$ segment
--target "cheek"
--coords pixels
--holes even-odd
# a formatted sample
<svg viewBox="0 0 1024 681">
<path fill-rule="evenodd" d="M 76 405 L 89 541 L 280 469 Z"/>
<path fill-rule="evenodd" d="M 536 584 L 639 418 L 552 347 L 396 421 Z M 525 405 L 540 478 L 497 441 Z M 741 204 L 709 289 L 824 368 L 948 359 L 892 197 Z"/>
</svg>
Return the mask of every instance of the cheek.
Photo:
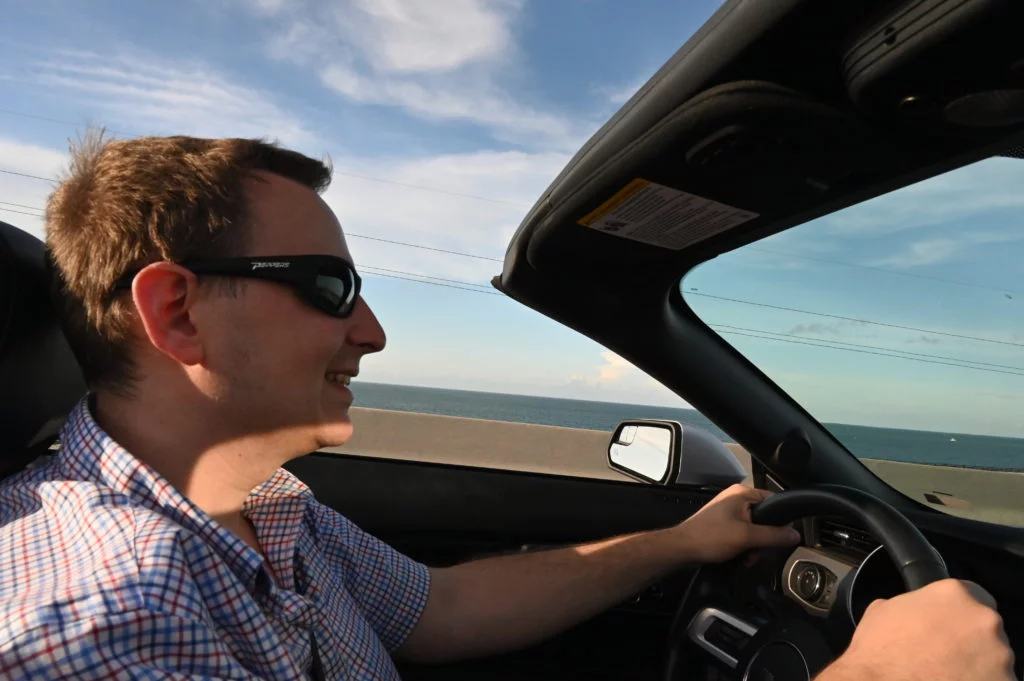
<svg viewBox="0 0 1024 681">
<path fill-rule="evenodd" d="M 309 387 L 313 381 L 319 381 L 341 347 L 343 338 L 338 322 L 306 305 L 286 288 L 253 286 L 244 295 L 232 301 L 235 305 L 223 308 L 217 321 L 224 331 L 221 353 L 233 357 L 228 362 L 242 383 L 253 383 L 245 378 L 256 378 L 262 386 L 283 392 L 300 391 Z"/>
<path fill-rule="evenodd" d="M 338 322 L 297 300 L 285 300 L 263 324 L 263 347 L 261 351 L 265 361 L 277 364 L 274 372 L 302 380 L 313 378 L 319 380 L 338 354 L 343 344 L 344 335 L 340 332 Z"/>
</svg>

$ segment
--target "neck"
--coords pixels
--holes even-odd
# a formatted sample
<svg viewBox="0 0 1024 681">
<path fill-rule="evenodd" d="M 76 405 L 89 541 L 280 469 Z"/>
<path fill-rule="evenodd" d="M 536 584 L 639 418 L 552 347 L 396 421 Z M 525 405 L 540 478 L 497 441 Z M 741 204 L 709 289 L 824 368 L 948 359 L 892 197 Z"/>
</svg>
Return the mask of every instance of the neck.
<svg viewBox="0 0 1024 681">
<path fill-rule="evenodd" d="M 216 404 L 202 404 L 169 396 L 162 390 L 162 399 L 154 400 L 143 395 L 136 395 L 130 400 L 109 393 L 97 392 L 92 415 L 102 429 L 137 459 L 150 466 L 176 489 L 216 521 L 251 545 L 254 538 L 252 527 L 242 515 L 242 507 L 251 490 L 271 477 L 280 466 L 292 457 L 282 454 L 280 438 L 270 434 L 232 434 L 216 424 L 227 421 L 217 418 Z"/>
</svg>

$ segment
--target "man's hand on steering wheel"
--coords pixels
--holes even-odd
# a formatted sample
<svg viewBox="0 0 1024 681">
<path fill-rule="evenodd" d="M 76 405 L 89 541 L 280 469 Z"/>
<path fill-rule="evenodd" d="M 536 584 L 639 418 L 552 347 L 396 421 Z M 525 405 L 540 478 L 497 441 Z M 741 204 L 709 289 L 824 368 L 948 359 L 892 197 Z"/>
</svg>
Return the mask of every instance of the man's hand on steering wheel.
<svg viewBox="0 0 1024 681">
<path fill-rule="evenodd" d="M 992 596 L 975 583 L 946 579 L 888 600 L 876 600 L 867 610 L 846 652 L 818 677 L 816 681 L 853 681 L 863 679 L 875 679 L 879 681 L 910 681 L 914 679 L 930 679 L 934 681 L 1015 681 L 1013 670 L 1014 658 Z"/>
<path fill-rule="evenodd" d="M 720 665 L 729 679 L 787 679 L 841 681 L 870 678 L 880 681 L 908 681 L 921 678 L 949 681 L 1012 679 L 1014 658 L 991 596 L 974 584 L 951 580 L 944 560 L 918 528 L 893 507 L 872 495 L 849 487 L 822 484 L 772 495 L 736 486 L 723 492 L 692 518 L 671 530 L 683 537 L 691 561 L 721 564 L 748 549 L 796 544 L 797 536 L 786 524 L 802 518 L 836 514 L 864 527 L 878 539 L 907 592 L 886 601 L 876 601 L 858 623 L 847 601 L 823 617 L 752 607 L 730 596 L 731 577 L 742 565 L 708 565 L 697 572 L 678 609 L 672 627 L 664 677 L 673 681 L 692 676 L 695 666 L 707 661 Z M 729 636 L 706 637 L 716 622 L 720 628 L 731 627 Z"/>
<path fill-rule="evenodd" d="M 678 536 L 681 550 L 685 552 L 687 562 L 704 563 L 717 563 L 730 560 L 748 549 L 792 546 L 800 542 L 800 534 L 794 529 L 787 526 L 754 525 L 751 519 L 751 508 L 771 495 L 771 493 L 737 484 L 730 487 L 720 493 L 699 511 L 684 522 L 668 531 Z"/>
</svg>

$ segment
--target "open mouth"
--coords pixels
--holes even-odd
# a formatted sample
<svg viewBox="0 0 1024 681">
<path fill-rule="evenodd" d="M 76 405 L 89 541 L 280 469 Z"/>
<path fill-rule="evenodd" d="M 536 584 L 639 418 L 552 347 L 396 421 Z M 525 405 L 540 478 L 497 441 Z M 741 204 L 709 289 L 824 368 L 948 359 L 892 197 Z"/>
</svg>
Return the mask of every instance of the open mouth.
<svg viewBox="0 0 1024 681">
<path fill-rule="evenodd" d="M 352 378 L 350 375 L 342 373 L 328 373 L 324 375 L 327 382 L 343 387 L 346 387 L 350 385 Z"/>
</svg>

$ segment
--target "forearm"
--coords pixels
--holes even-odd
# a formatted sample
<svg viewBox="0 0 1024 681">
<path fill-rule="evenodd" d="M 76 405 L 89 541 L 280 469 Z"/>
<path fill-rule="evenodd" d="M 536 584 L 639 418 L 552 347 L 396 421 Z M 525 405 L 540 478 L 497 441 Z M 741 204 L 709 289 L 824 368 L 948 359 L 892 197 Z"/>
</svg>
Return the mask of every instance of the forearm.
<svg viewBox="0 0 1024 681">
<path fill-rule="evenodd" d="M 433 586 L 424 619 L 417 628 L 425 633 L 402 653 L 422 661 L 442 661 L 494 654 L 533 644 L 564 630 L 637 593 L 659 577 L 689 562 L 684 538 L 676 528 L 629 535 L 575 547 L 490 558 L 432 571 Z"/>
</svg>

